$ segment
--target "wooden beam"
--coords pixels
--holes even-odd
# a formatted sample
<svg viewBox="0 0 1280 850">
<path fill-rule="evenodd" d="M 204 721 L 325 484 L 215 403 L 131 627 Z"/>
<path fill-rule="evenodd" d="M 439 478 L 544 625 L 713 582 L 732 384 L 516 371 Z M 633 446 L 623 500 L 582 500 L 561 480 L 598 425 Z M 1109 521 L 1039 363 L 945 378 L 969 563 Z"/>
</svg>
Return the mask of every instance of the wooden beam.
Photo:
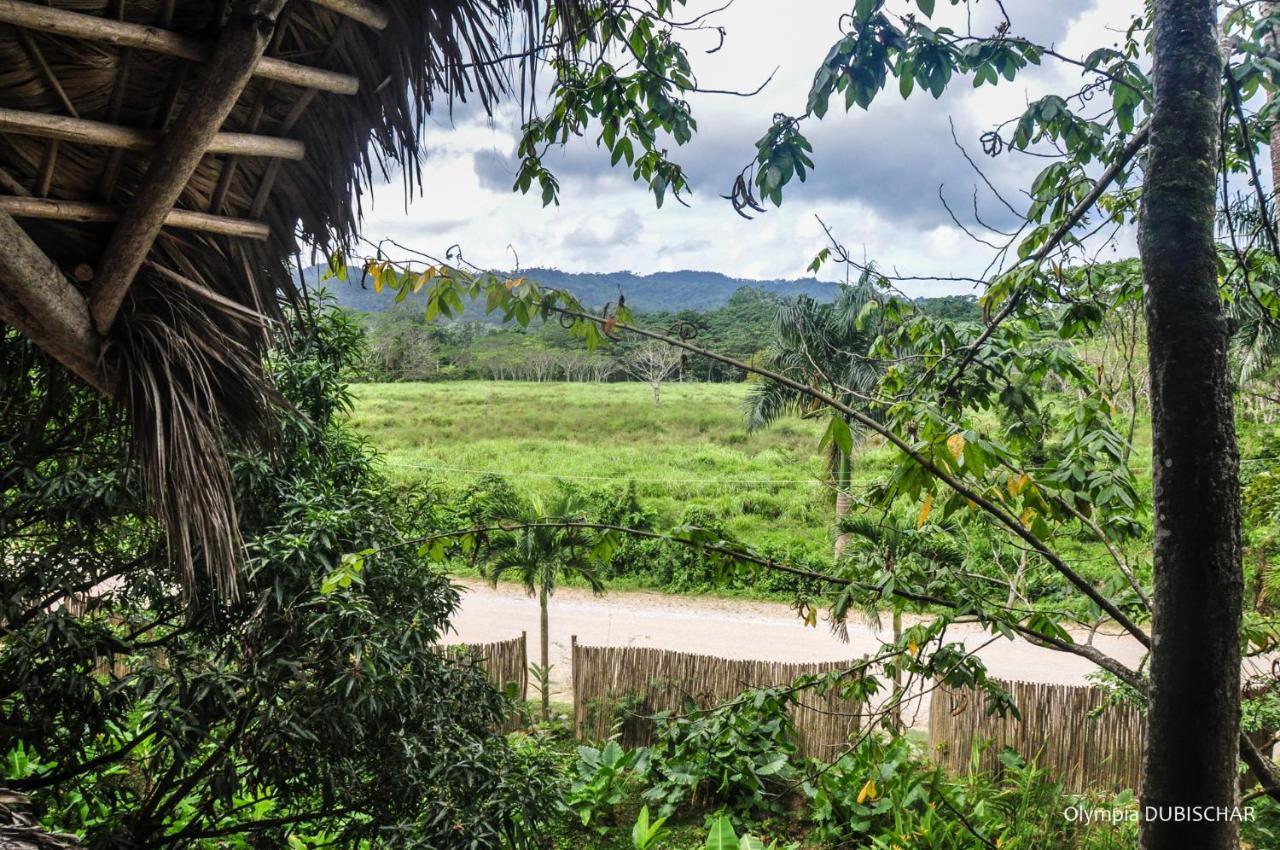
<svg viewBox="0 0 1280 850">
<path fill-rule="evenodd" d="M 93 328 L 87 303 L 79 292 L 9 214 L 0 210 L 0 243 L 6 247 L 0 254 L 0 317 L 79 377 L 109 397 L 113 396 L 114 382 L 103 370 L 100 360 L 101 338 Z"/>
<path fill-rule="evenodd" d="M 107 223 L 119 221 L 124 213 L 119 207 L 104 203 L 84 202 L 13 196 L 0 196 L 0 211 L 17 218 L 29 218 L 87 223 Z M 262 222 L 186 210 L 170 209 L 162 222 L 164 226 L 263 241 L 270 237 L 269 226 Z"/>
<path fill-rule="evenodd" d="M 104 335 L 110 328 L 127 291 L 161 229 L 202 158 L 243 92 L 273 33 L 275 21 L 287 0 L 242 0 L 236 3 L 218 38 L 217 46 L 198 87 L 193 91 L 171 131 L 158 146 L 132 203 L 124 212 L 104 252 L 89 304 L 96 328 Z"/>
<path fill-rule="evenodd" d="M 76 143 L 131 150 L 147 150 L 155 147 L 163 137 L 159 133 L 103 122 L 0 107 L 0 131 Z M 206 153 L 302 160 L 305 156 L 305 145 L 298 140 L 245 133 L 228 133 L 218 132 L 214 136 Z"/>
<path fill-rule="evenodd" d="M 386 9 L 367 0 L 311 0 L 314 4 L 356 21 L 378 31 L 384 30 L 390 22 L 390 16 Z"/>
<path fill-rule="evenodd" d="M 196 62 L 209 62 L 213 47 L 204 41 L 160 28 L 114 20 L 16 0 L 0 0 L 0 22 L 55 35 L 107 43 L 119 47 L 135 48 Z M 360 83 L 354 76 L 263 56 L 252 71 L 255 76 L 305 88 L 345 95 L 356 94 Z"/>
</svg>

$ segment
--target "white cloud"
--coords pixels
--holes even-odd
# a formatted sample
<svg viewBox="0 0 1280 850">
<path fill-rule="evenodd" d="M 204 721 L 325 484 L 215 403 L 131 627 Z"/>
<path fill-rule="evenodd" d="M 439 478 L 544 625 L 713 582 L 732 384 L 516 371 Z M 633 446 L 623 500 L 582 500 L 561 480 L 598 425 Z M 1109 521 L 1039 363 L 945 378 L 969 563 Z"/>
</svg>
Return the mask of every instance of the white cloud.
<svg viewBox="0 0 1280 850">
<path fill-rule="evenodd" d="M 1016 207 L 1026 201 L 1019 193 L 1042 163 L 1027 157 L 984 158 L 977 140 L 982 131 L 1020 112 L 1027 101 L 1050 91 L 1070 91 L 1082 81 L 1077 70 L 1051 61 L 1013 82 L 975 90 L 960 82 L 938 102 L 919 92 L 905 104 L 891 88 L 865 113 L 832 113 L 805 127 L 814 142 L 818 169 L 806 186 L 793 186 L 782 207 L 745 222 L 721 197 L 776 111 L 802 112 L 813 69 L 838 35 L 837 22 L 849 0 L 811 0 L 784 4 L 765 0 L 739 0 L 717 18 L 728 34 L 722 49 L 707 55 L 719 38 L 706 32 L 688 43 L 702 85 L 719 88 L 752 88 L 778 66 L 773 82 L 757 98 L 699 95 L 693 103 L 700 130 L 692 144 L 672 154 L 688 168 L 696 190 L 688 209 L 669 200 L 662 209 L 586 138 L 547 160 L 562 178 L 562 206 L 543 209 L 537 196 L 512 193 L 518 114 L 506 107 L 490 120 L 468 108 L 449 121 L 436 116 L 426 134 L 425 194 L 405 209 L 399 182 L 376 188 L 363 228 L 367 239 L 389 238 L 438 255 L 457 243 L 473 263 L 509 267 L 513 249 L 524 266 L 551 266 L 580 271 L 705 269 L 743 277 L 798 277 L 825 240 L 814 215 L 821 215 L 853 253 L 906 275 L 943 277 L 979 273 L 992 251 L 970 240 L 951 220 L 937 196 L 941 185 L 957 214 L 971 222 L 974 186 L 980 181 L 951 141 L 947 119 L 954 120 L 961 142 Z M 1016 31 L 1053 42 L 1071 56 L 1114 41 L 1141 0 L 1005 0 Z M 983 188 L 978 202 L 984 218 L 999 226 L 1009 215 Z M 973 30 L 989 33 L 999 15 L 995 4 L 977 3 Z M 903 286 L 919 295 L 967 290 L 963 284 L 922 281 Z M 939 3 L 939 15 L 957 16 L 951 25 L 968 26 L 959 9 Z M 686 14 L 695 14 L 713 3 L 691 0 Z"/>
</svg>

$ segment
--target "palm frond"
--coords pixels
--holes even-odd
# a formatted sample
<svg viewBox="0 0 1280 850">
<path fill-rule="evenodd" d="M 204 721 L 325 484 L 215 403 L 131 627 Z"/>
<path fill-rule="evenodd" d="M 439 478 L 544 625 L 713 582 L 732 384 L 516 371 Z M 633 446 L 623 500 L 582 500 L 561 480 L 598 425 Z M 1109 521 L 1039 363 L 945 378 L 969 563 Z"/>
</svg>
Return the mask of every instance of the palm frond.
<svg viewBox="0 0 1280 850">
<path fill-rule="evenodd" d="M 170 552 L 188 595 L 198 590 L 203 577 L 222 595 L 235 596 L 237 568 L 243 555 L 226 451 L 234 444 L 270 445 L 277 397 L 270 386 L 259 350 L 264 327 L 239 313 L 209 309 L 179 289 L 158 290 L 150 279 L 140 279 L 127 309 L 134 312 L 121 323 L 115 340 L 122 365 L 119 398 L 131 428 L 132 450 L 152 511 L 166 530 Z"/>
</svg>

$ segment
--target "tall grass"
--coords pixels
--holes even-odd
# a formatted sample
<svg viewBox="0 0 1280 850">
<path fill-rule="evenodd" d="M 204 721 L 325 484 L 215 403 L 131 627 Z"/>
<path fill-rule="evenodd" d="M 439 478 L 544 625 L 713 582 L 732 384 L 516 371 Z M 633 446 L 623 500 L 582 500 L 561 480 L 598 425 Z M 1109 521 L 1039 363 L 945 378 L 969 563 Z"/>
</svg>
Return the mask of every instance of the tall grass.
<svg viewBox="0 0 1280 850">
<path fill-rule="evenodd" d="M 788 419 L 765 431 L 748 434 L 743 425 L 744 384 L 670 384 L 663 389 L 661 404 L 655 404 L 648 386 L 638 383 L 589 384 L 577 383 L 452 382 L 356 385 L 353 389 L 357 402 L 352 422 L 385 454 L 390 476 L 405 483 L 432 478 L 460 484 L 485 471 L 506 475 L 521 492 L 549 492 L 562 480 L 585 489 L 620 488 L 633 480 L 643 503 L 656 510 L 665 523 L 677 523 L 693 508 L 705 508 L 732 533 L 754 545 L 784 546 L 810 555 L 830 551 L 833 493 L 827 485 L 818 444 L 824 422 Z M 888 457 L 869 448 L 858 463 L 862 476 L 883 469 Z"/>
</svg>

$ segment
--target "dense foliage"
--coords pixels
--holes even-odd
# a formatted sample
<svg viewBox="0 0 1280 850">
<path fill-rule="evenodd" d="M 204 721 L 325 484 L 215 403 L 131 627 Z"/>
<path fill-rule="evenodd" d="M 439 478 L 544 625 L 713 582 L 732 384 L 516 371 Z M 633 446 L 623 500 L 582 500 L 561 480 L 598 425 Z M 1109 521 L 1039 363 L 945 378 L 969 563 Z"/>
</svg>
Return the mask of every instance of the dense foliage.
<svg viewBox="0 0 1280 850">
<path fill-rule="evenodd" d="M 746 691 L 726 706 L 708 711 L 692 710 L 670 719 L 655 746 L 626 749 L 614 741 L 574 747 L 565 730 L 547 726 L 517 737 L 517 746 L 557 760 L 565 776 L 563 813 L 553 830 L 568 844 L 582 842 L 602 850 L 783 847 L 902 849 L 915 846 L 952 850 L 992 846 L 1017 850 L 1129 850 L 1136 840 L 1136 800 L 1132 793 L 1068 795 L 1049 775 L 1011 750 L 1001 751 L 996 772 L 972 770 L 953 776 L 934 766 L 907 736 L 859 735 L 833 764 L 799 757 L 787 714 L 794 698 L 785 690 Z M 1265 843 L 1275 820 L 1269 809 L 1247 831 L 1247 840 Z M 1080 816 L 1066 817 L 1064 811 L 1106 811 L 1087 823 Z M 743 834 L 752 835 L 757 843 L 739 843 Z"/>
<path fill-rule="evenodd" d="M 360 345 L 359 331 L 341 313 L 324 310 L 297 322 L 270 364 L 282 397 L 275 454 L 236 456 L 233 475 L 247 553 L 236 598 L 222 598 L 206 588 L 184 597 L 157 530 L 144 516 L 112 416 L 87 392 L 64 384 L 11 333 L 0 344 L 4 444 L 0 448 L 0 583 L 5 637 L 0 646 L 0 752 L 7 753 L 5 786 L 31 794 L 47 824 L 84 835 L 90 847 L 159 847 L 217 838 L 221 846 L 280 846 L 301 840 L 350 846 L 476 847 L 523 843 L 534 834 L 548 781 L 493 732 L 509 707 L 476 667 L 432 651 L 458 599 L 447 578 L 402 545 L 394 504 L 365 444 L 339 423 L 349 403 L 343 381 Z M 385 554 L 359 570 L 344 556 L 373 548 Z"/>
<path fill-rule="evenodd" d="M 621 344 L 609 350 L 590 352 L 582 341 L 555 322 L 527 328 L 511 328 L 487 322 L 483 312 L 474 316 L 466 309 L 452 322 L 426 322 L 421 301 L 410 298 L 397 302 L 381 298 L 382 311 L 359 312 L 360 320 L 369 337 L 368 352 L 361 362 L 360 378 L 371 381 L 435 381 L 481 379 L 539 381 L 614 381 L 635 379 L 626 368 L 627 353 L 637 346 Z M 645 313 L 645 321 L 656 327 L 664 327 L 738 359 L 749 360 L 762 353 L 780 308 L 799 299 L 807 303 L 825 303 L 840 295 L 834 284 L 817 289 L 818 297 L 781 295 L 746 285 L 729 295 L 721 305 L 705 309 L 653 310 Z M 721 382 L 743 380 L 744 371 L 694 354 L 686 358 L 672 379 Z M 980 316 L 975 298 L 965 296 L 919 299 L 922 311 L 972 322 Z M 355 288 L 354 278 L 347 282 L 325 282 L 338 294 Z M 627 290 L 628 301 L 635 300 L 631 290 Z"/>
</svg>

